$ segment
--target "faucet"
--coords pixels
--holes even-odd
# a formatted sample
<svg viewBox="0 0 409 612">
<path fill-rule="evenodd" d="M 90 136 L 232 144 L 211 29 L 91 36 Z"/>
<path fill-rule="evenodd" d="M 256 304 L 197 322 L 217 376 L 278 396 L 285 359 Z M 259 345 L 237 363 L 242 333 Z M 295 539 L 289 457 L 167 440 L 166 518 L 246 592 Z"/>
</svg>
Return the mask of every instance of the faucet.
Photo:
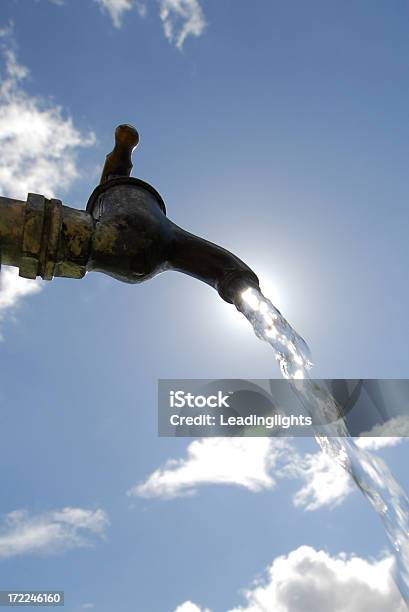
<svg viewBox="0 0 409 612">
<path fill-rule="evenodd" d="M 29 192 L 26 202 L 0 196 L 0 264 L 19 267 L 19 276 L 30 279 L 40 276 L 45 280 L 51 280 L 55 277 L 81 278 L 89 271 L 101 272 L 126 283 L 139 283 L 167 270 L 175 270 L 192 276 L 214 287 L 226 302 L 232 303 L 239 292 L 248 287 L 259 288 L 259 281 L 254 272 L 236 256 L 219 246 L 185 231 L 168 219 L 163 199 L 151 185 L 130 175 L 132 168 L 131 154 L 140 140 L 137 129 L 124 123 L 116 128 L 114 149 L 106 158 L 99 185 L 93 190 L 84 211 L 63 205 L 60 200 Z"/>
</svg>

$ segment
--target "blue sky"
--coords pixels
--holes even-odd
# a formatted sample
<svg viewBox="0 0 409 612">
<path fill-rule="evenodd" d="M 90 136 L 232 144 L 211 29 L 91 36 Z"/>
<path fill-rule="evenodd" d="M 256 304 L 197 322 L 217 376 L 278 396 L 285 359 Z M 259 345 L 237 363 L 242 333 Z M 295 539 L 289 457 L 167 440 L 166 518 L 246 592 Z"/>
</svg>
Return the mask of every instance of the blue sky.
<svg viewBox="0 0 409 612">
<path fill-rule="evenodd" d="M 27 191 L 57 195 L 68 205 L 83 208 L 98 179 L 105 156 L 112 148 L 114 126 L 127 121 L 139 129 L 141 142 L 134 155 L 134 175 L 152 183 L 164 197 L 170 218 L 183 227 L 231 249 L 259 274 L 265 292 L 311 345 L 317 377 L 407 378 L 409 374 L 407 252 L 408 202 L 409 10 L 408 2 L 276 2 L 169 0 L 138 2 L 130 0 L 2 0 L 0 11 L 2 58 L 0 101 L 0 194 L 25 199 Z M 278 443 L 267 441 L 159 439 L 156 432 L 156 390 L 158 378 L 275 378 L 280 374 L 269 348 L 256 340 L 244 320 L 209 287 L 171 271 L 141 286 L 127 286 L 95 273 L 79 281 L 55 278 L 51 283 L 22 281 L 4 267 L 0 276 L 1 404 L 0 589 L 65 589 L 67 610 L 170 612 L 228 611 L 321 612 L 328 610 L 347 611 L 404 609 L 389 575 L 385 536 L 378 519 L 342 473 L 318 453 L 315 442 L 307 439 Z M 403 486 L 407 488 L 407 443 L 394 439 L 378 450 Z"/>
</svg>

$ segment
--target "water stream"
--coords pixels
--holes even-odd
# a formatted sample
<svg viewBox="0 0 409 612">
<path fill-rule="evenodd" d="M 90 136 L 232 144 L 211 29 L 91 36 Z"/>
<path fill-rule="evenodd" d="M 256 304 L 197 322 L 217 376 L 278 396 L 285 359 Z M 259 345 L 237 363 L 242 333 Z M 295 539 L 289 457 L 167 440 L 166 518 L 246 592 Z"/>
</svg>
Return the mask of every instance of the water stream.
<svg viewBox="0 0 409 612">
<path fill-rule="evenodd" d="M 293 329 L 273 304 L 256 289 L 250 288 L 238 295 L 234 305 L 250 322 L 256 335 L 272 347 L 283 376 L 293 382 L 293 390 L 316 423 L 325 424 L 326 436 L 317 431 L 315 437 L 321 449 L 348 472 L 381 519 L 385 529 L 395 560 L 394 578 L 404 600 L 409 608 L 409 501 L 406 494 L 394 478 L 387 466 L 380 458 L 356 445 L 349 434 L 345 421 L 339 417 L 341 409 L 325 385 L 310 379 L 309 372 L 312 364 L 308 347 L 305 342 Z M 297 383 L 297 379 L 303 379 L 302 384 Z"/>
</svg>

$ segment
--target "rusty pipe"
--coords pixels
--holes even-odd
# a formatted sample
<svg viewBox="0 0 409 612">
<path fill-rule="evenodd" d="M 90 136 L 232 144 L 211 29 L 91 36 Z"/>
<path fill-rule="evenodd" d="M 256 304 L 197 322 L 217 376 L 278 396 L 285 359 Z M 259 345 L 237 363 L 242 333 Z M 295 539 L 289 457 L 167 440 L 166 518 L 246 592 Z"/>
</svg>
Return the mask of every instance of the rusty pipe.
<svg viewBox="0 0 409 612">
<path fill-rule="evenodd" d="M 85 212 L 62 205 L 61 201 L 54 199 L 48 199 L 41 195 L 29 193 L 26 202 L 0 197 L 0 252 L 2 264 L 18 267 L 20 276 L 31 279 L 41 276 L 44 280 L 50 280 L 55 276 L 82 278 L 85 274 L 89 255 L 90 241 L 93 230 L 93 219 Z"/>
</svg>

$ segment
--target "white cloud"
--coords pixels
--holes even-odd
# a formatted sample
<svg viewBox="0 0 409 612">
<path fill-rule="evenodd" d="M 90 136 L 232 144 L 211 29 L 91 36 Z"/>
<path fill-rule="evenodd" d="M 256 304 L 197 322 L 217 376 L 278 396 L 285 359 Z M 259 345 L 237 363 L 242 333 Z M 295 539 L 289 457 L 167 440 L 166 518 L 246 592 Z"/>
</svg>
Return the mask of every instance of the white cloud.
<svg viewBox="0 0 409 612">
<path fill-rule="evenodd" d="M 275 481 L 272 475 L 278 463 L 288 456 L 291 447 L 286 440 L 274 440 L 267 438 L 207 438 L 191 442 L 187 449 L 187 458 L 168 461 L 163 468 L 158 469 L 149 476 L 146 481 L 132 488 L 128 494 L 146 497 L 163 497 L 167 498 L 183 495 L 193 494 L 198 486 L 213 484 L 235 485 L 244 487 L 254 492 L 270 489 L 274 486 Z"/>
<path fill-rule="evenodd" d="M 5 516 L 0 527 L 0 558 L 5 558 L 28 554 L 51 554 L 73 548 L 88 546 L 92 543 L 92 538 L 96 536 L 102 537 L 108 524 L 107 515 L 100 508 L 94 511 L 78 508 L 67 507 L 60 510 L 53 511 L 46 513 L 32 516 L 25 510 L 18 510 L 10 513 Z"/>
<path fill-rule="evenodd" d="M 84 609 L 92 609 L 96 606 L 95 605 L 94 603 L 86 603 L 82 604 L 81 608 Z"/>
<path fill-rule="evenodd" d="M 134 3 L 130 0 L 95 0 L 100 6 L 102 10 L 107 12 L 112 20 L 115 27 L 119 28 L 122 24 L 122 20 L 124 13 L 133 9 Z M 145 6 L 139 3 L 138 3 L 141 8 Z"/>
<path fill-rule="evenodd" d="M 293 504 L 310 512 L 325 507 L 333 508 L 341 504 L 349 494 L 356 490 L 349 474 L 321 451 L 300 455 L 289 440 L 270 438 L 206 438 L 192 442 L 187 448 L 187 456 L 181 459 L 168 461 L 163 467 L 156 470 L 143 482 L 131 488 L 128 494 L 147 498 L 166 498 L 194 494 L 198 487 L 205 485 L 234 485 L 244 487 L 253 492 L 257 492 L 274 488 L 277 478 L 282 479 L 286 478 L 304 481 L 293 497 Z M 403 438 L 388 437 L 381 438 L 369 437 L 355 440 L 358 445 L 367 449 L 380 449 L 398 444 Z"/>
<path fill-rule="evenodd" d="M 169 42 L 175 44 L 178 49 L 182 49 L 184 43 L 187 37 L 192 35 L 197 37 L 201 35 L 206 27 L 206 23 L 203 11 L 198 0 L 160 0 L 160 16 L 163 26 L 165 35 Z"/>
<path fill-rule="evenodd" d="M 203 34 L 206 26 L 206 22 L 202 8 L 198 0 L 159 0 L 159 16 L 162 23 L 165 36 L 169 42 L 181 50 L 186 39 L 190 36 L 194 36 L 198 37 Z M 147 13 L 147 5 L 145 1 L 139 0 L 95 0 L 99 5 L 102 11 L 109 15 L 115 27 L 120 28 L 122 24 L 125 13 L 135 8 L 141 17 L 145 17 Z"/>
<path fill-rule="evenodd" d="M 334 462 L 331 458 L 322 452 L 304 454 L 304 457 L 298 457 L 294 466 L 294 470 L 298 477 L 304 479 L 305 483 L 293 498 L 294 505 L 303 507 L 309 511 L 316 510 L 324 506 L 334 507 L 338 505 L 354 490 L 352 482 L 348 473 Z"/>
<path fill-rule="evenodd" d="M 65 116 L 59 106 L 49 104 L 40 98 L 28 95 L 23 88 L 24 81 L 29 75 L 29 70 L 18 62 L 12 39 L 12 32 L 10 28 L 3 28 L 0 32 L 0 48 L 3 61 L 3 68 L 0 72 L 0 195 L 26 200 L 27 192 L 38 192 L 49 197 L 66 190 L 79 175 L 75 154 L 79 147 L 91 145 L 94 141 L 93 134 L 83 135 L 73 124 L 71 117 Z M 39 291 L 42 284 L 35 281 L 30 281 L 19 277 L 17 271 L 3 268 L 0 274 L 0 321 L 7 309 L 15 307 L 21 298 Z"/>
<path fill-rule="evenodd" d="M 41 290 L 41 281 L 24 279 L 19 277 L 17 268 L 2 267 L 0 275 L 0 323 L 2 320 L 6 312 L 15 309 L 18 305 L 20 300 L 24 297 L 37 293 Z M 2 337 L 0 333 L 0 341 Z"/>
<path fill-rule="evenodd" d="M 355 486 L 347 472 L 339 466 L 327 455 L 322 452 L 307 454 L 302 457 L 294 456 L 293 474 L 306 481 L 301 488 L 293 497 L 294 505 L 302 507 L 309 512 L 326 506 L 332 508 L 341 504 L 350 493 L 356 490 Z M 396 437 L 362 437 L 354 440 L 358 447 L 367 450 L 380 450 L 387 447 L 392 447 L 406 440 L 406 438 Z M 381 434 L 383 430 L 379 429 L 376 433 Z"/>
<path fill-rule="evenodd" d="M 406 440 L 406 438 L 398 437 L 371 437 L 362 437 L 356 440 L 356 444 L 362 449 L 371 450 L 379 450 L 388 447 L 392 447 L 397 445 Z"/>
<path fill-rule="evenodd" d="M 383 612 L 387 611 L 406 612 L 407 608 L 400 595 L 393 581 L 392 570 L 393 560 L 387 556 L 379 560 L 369 560 L 343 553 L 333 556 L 322 550 L 316 550 L 309 546 L 302 546 L 286 555 L 277 557 L 267 570 L 266 578 L 255 580 L 253 586 L 242 591 L 246 602 L 240 606 L 231 609 L 227 612 L 329 612 Z M 189 601 L 177 608 L 174 612 L 201 612 L 201 608 Z"/>
<path fill-rule="evenodd" d="M 366 432 L 369 435 L 360 437 L 357 443 L 362 448 L 376 450 L 389 446 L 394 446 L 405 440 L 409 437 L 409 416 L 404 414 L 391 418 L 385 423 L 379 425 L 375 425 L 370 431 Z"/>
<path fill-rule="evenodd" d="M 0 194 L 25 200 L 29 191 L 38 192 L 50 198 L 68 188 L 79 175 L 75 154 L 78 148 L 91 145 L 95 139 L 93 134 L 83 135 L 73 124 L 72 117 L 64 115 L 61 107 L 47 103 L 41 98 L 28 95 L 23 88 L 23 83 L 29 73 L 27 68 L 18 63 L 11 38 L 11 33 L 3 31 L 1 38 L 1 48 L 4 61 L 4 67 L 0 76 L 0 145 L 2 154 L 0 160 Z"/>
<path fill-rule="evenodd" d="M 376 561 L 366 560 L 360 557 L 343 554 L 332 556 L 322 550 L 318 551 L 308 546 L 303 546 L 286 555 L 276 558 L 268 570 L 266 580 L 245 591 L 246 605 L 231 609 L 230 612 L 260 612 L 264 611 L 285 612 L 355 612 L 383 612 L 387 611 L 403 612 L 407 609 L 392 579 L 392 559 L 386 558 Z"/>
<path fill-rule="evenodd" d="M 176 608 L 174 612 L 210 612 L 210 610 L 201 608 L 195 604 L 190 601 L 187 601 Z"/>
</svg>

